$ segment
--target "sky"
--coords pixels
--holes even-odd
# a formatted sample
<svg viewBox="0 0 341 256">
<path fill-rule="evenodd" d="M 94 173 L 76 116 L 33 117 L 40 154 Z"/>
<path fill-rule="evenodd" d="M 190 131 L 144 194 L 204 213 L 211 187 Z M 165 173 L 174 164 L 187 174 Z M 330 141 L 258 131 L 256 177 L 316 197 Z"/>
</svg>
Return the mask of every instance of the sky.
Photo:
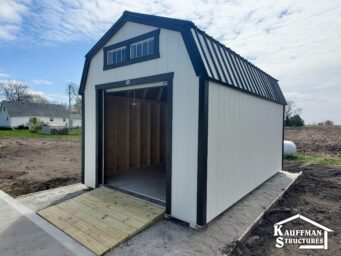
<svg viewBox="0 0 341 256">
<path fill-rule="evenodd" d="M 46 1 L 24 0 L 0 0 L 0 81 L 10 79 L 23 81 L 28 84 L 30 91 L 40 94 L 55 102 L 67 102 L 66 85 L 69 81 L 79 84 L 85 55 L 99 39 L 122 14 L 126 10 L 189 20 L 193 21 L 197 26 L 241 55 L 277 79 L 287 100 L 294 101 L 297 106 L 302 109 L 302 116 L 306 123 L 314 123 L 332 119 L 337 125 L 341 123 L 341 0 L 285 1 L 266 0 L 260 1 L 180 0 L 136 0 L 132 1 L 120 0 L 60 0 Z"/>
</svg>

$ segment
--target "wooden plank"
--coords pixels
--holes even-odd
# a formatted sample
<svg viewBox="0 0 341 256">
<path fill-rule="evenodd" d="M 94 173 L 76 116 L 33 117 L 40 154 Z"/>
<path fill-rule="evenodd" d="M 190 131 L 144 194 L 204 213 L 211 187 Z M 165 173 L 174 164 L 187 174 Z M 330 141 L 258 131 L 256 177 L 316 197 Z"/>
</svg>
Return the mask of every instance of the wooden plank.
<svg viewBox="0 0 341 256">
<path fill-rule="evenodd" d="M 141 105 L 141 166 L 145 166 L 150 165 L 151 161 L 151 147 L 150 143 L 151 143 L 150 137 L 151 133 L 151 103 L 147 102 L 142 102 Z"/>
<path fill-rule="evenodd" d="M 119 170 L 125 170 L 129 169 L 129 109 L 130 111 L 129 102 L 127 98 L 117 97 L 115 97 L 116 104 L 117 108 L 117 119 L 116 123 L 117 131 L 117 139 L 116 137 L 117 145 L 117 163 L 118 161 L 117 168 Z"/>
<path fill-rule="evenodd" d="M 145 201 L 120 192 L 104 188 L 99 188 L 84 194 L 38 212 L 41 216 L 75 239 L 95 253 L 101 255 L 147 227 L 163 217 L 164 208 Z"/>
<path fill-rule="evenodd" d="M 160 162 L 162 163 L 166 161 L 167 147 L 167 104 L 165 103 L 161 103 L 160 110 Z"/>
<path fill-rule="evenodd" d="M 159 164 L 160 162 L 160 104 L 158 103 L 153 103 L 152 106 L 152 110 L 151 115 L 152 113 L 151 120 L 151 164 Z"/>
<path fill-rule="evenodd" d="M 141 141 L 141 134 L 140 136 L 141 128 L 141 102 L 137 100 L 137 104 L 134 106 L 130 105 L 130 167 L 132 168 L 136 168 L 140 167 L 140 163 Z"/>
<path fill-rule="evenodd" d="M 66 221 L 56 214 L 53 208 L 48 208 L 39 212 L 40 217 L 41 216 L 53 224 L 61 230 L 66 233 L 80 243 L 98 255 L 101 255 L 108 250 L 107 246 L 106 246 L 102 244 L 98 241 L 81 230 L 66 222 Z"/>
<path fill-rule="evenodd" d="M 116 173 L 117 169 L 117 115 L 117 111 L 116 102 L 113 96 L 107 95 L 105 97 L 105 157 L 106 161 L 105 166 L 106 170 L 105 174 L 107 179 L 112 176 Z"/>
</svg>

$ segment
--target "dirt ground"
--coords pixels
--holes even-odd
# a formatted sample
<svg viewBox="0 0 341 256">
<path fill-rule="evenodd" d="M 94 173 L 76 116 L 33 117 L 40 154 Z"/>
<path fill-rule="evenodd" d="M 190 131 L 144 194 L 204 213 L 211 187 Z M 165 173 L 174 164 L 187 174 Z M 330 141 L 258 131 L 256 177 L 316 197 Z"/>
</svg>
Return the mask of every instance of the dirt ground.
<svg viewBox="0 0 341 256">
<path fill-rule="evenodd" d="M 299 152 L 307 155 L 324 156 L 336 156 L 341 157 L 341 125 L 329 126 L 316 126 L 309 126 L 289 128 L 285 128 L 285 139 L 293 141 L 296 145 Z"/>
<path fill-rule="evenodd" d="M 237 243 L 232 251 L 232 255 L 304 255 L 341 255 L 341 166 L 330 166 L 314 164 L 301 164 L 296 161 L 285 160 L 285 170 L 292 172 L 297 172 L 304 171 L 298 179 L 289 189 L 284 195 L 282 199 L 264 216 L 260 224 L 255 227 L 245 241 Z M 278 222 L 299 213 L 335 231 L 329 234 L 329 249 L 325 251 L 319 250 L 299 250 L 297 246 L 285 246 L 279 249 L 275 247 L 275 241 L 273 225 Z M 295 229 L 306 227 L 312 229 L 300 220 L 289 223 L 287 227 Z M 232 248 L 227 248 L 228 252 Z"/>
<path fill-rule="evenodd" d="M 42 190 L 48 189 L 80 182 L 81 170 L 81 142 L 78 140 L 71 140 L 40 138 L 15 138 L 0 138 L 0 189 L 13 196 L 17 196 Z"/>
</svg>

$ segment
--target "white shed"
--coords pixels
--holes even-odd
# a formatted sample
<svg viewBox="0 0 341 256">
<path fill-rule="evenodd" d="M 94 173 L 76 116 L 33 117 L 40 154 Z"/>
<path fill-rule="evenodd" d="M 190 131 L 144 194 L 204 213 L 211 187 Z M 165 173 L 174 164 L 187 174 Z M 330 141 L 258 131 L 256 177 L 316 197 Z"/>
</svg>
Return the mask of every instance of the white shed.
<svg viewBox="0 0 341 256">
<path fill-rule="evenodd" d="M 278 81 L 196 27 L 192 22 L 188 21 L 135 13 L 125 11 L 121 17 L 95 45 L 86 56 L 80 89 L 83 101 L 83 182 L 88 186 L 93 188 L 103 185 L 164 205 L 168 215 L 193 225 L 204 225 L 216 217 L 269 178 L 282 169 L 283 133 L 283 115 L 286 102 L 278 84 Z"/>
</svg>

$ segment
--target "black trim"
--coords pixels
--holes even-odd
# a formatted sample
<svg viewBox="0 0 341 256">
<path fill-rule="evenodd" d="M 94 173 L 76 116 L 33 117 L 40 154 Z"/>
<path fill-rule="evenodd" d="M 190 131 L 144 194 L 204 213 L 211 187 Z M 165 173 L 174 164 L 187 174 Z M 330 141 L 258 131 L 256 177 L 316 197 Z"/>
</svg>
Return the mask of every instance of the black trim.
<svg viewBox="0 0 341 256">
<path fill-rule="evenodd" d="M 103 90 L 96 90 L 96 142 L 96 177 L 95 181 L 96 187 L 100 184 L 102 184 L 102 158 L 104 154 L 103 149 L 102 139 L 103 127 L 103 97 Z"/>
<path fill-rule="evenodd" d="M 167 82 L 167 108 L 168 112 L 167 121 L 167 155 L 166 178 L 167 176 L 166 185 L 166 213 L 171 215 L 171 197 L 172 175 L 172 121 L 173 97 L 172 99 L 173 91 L 173 81 L 174 72 L 161 74 L 145 77 L 137 78 L 102 84 L 95 85 L 96 93 L 96 151 L 96 187 L 101 183 L 102 171 L 101 161 L 99 161 L 104 153 L 102 150 L 102 142 L 101 138 L 103 138 L 102 115 L 102 109 L 103 97 L 105 89 L 119 88 L 128 86 L 145 84 L 159 82 Z"/>
<path fill-rule="evenodd" d="M 158 58 L 160 58 L 159 45 L 159 41 L 160 29 L 155 30 L 124 41 L 108 46 L 104 47 L 103 50 L 103 70 L 106 70 L 137 63 L 141 62 Z M 150 38 L 154 38 L 154 52 L 151 54 L 131 59 L 130 56 L 130 45 Z M 126 60 L 125 60 L 121 62 L 108 65 L 107 62 L 107 52 L 113 50 L 120 48 L 125 46 L 126 48 Z"/>
<path fill-rule="evenodd" d="M 84 95 L 81 96 L 81 101 L 82 107 L 81 105 L 82 111 L 82 146 L 82 153 L 81 174 L 81 183 L 83 183 L 84 185 L 85 179 L 85 110 Z"/>
<path fill-rule="evenodd" d="M 284 167 L 284 142 L 285 126 L 285 105 L 283 105 L 283 111 L 282 126 L 282 161 L 281 163 L 282 167 L 282 171 Z"/>
<path fill-rule="evenodd" d="M 207 170 L 208 134 L 208 108 L 209 86 L 208 81 L 203 78 L 199 78 L 199 110 L 198 133 L 198 165 L 197 188 L 197 225 L 202 226 L 207 223 L 206 212 L 207 214 Z"/>
</svg>

